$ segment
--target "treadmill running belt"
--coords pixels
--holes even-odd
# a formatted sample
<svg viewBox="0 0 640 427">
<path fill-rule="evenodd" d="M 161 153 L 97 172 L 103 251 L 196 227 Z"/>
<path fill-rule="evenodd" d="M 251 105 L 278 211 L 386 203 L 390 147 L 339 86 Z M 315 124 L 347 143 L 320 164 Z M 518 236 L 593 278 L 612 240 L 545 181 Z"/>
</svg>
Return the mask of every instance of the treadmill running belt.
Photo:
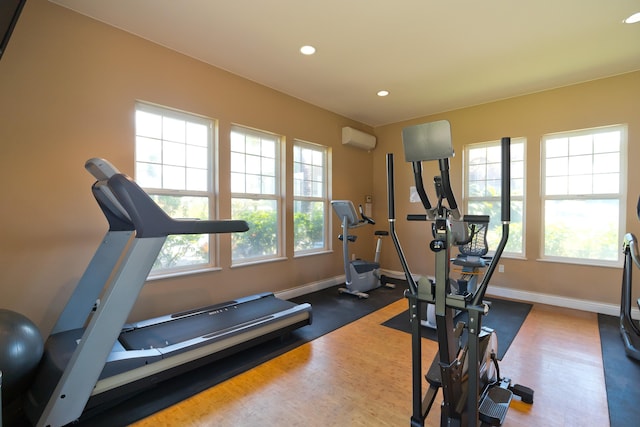
<svg viewBox="0 0 640 427">
<path fill-rule="evenodd" d="M 135 350 L 166 347 L 195 338 L 231 329 L 239 325 L 253 322 L 296 306 L 297 304 L 274 297 L 268 297 L 226 307 L 227 308 L 209 311 L 159 324 L 122 332 L 119 338 L 120 343 L 128 350 Z"/>
</svg>

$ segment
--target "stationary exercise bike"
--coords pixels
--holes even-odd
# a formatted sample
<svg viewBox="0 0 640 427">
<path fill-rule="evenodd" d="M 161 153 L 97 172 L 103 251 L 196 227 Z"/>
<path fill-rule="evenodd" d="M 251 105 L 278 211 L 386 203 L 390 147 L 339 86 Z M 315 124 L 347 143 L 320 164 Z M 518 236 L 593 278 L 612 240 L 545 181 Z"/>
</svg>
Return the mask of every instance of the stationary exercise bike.
<svg viewBox="0 0 640 427">
<path fill-rule="evenodd" d="M 383 236 L 387 236 L 389 232 L 380 230 L 375 232 L 377 238 L 374 262 L 358 259 L 350 260 L 349 249 L 348 243 L 356 241 L 357 235 L 350 234 L 350 230 L 366 225 L 375 225 L 375 221 L 364 214 L 361 204 L 359 207 L 360 214 L 358 215 L 352 202 L 348 200 L 335 200 L 330 203 L 341 222 L 342 232 L 337 238 L 342 242 L 343 254 L 343 259 L 345 274 L 345 287 L 339 289 L 339 293 L 346 293 L 357 296 L 360 298 L 368 298 L 367 291 L 383 286 L 392 288 L 396 285 L 379 273 L 380 266 L 379 261 L 381 250 Z"/>
<path fill-rule="evenodd" d="M 640 269 L 640 259 L 636 237 L 633 233 L 626 233 L 623 242 L 624 263 L 621 296 L 620 323 L 620 331 L 624 344 L 626 354 L 633 359 L 640 360 L 640 327 L 636 321 L 632 319 L 631 315 L 632 281 L 633 264 Z M 637 207 L 637 215 L 640 220 L 640 198 Z M 637 303 L 640 308 L 640 299 L 638 299 Z"/>
<path fill-rule="evenodd" d="M 460 213 L 449 182 L 449 157 L 454 156 L 449 122 L 444 120 L 404 128 L 402 134 L 406 161 L 412 163 L 417 191 L 426 213 L 413 218 L 432 222 L 433 239 L 428 247 L 435 253 L 435 282 L 425 278 L 415 281 L 401 247 L 395 228 L 393 154 L 387 154 L 387 171 L 390 232 L 409 287 L 405 294 L 409 302 L 412 337 L 412 377 L 413 389 L 411 427 L 423 426 L 439 389 L 444 393 L 441 408 L 441 426 L 457 426 L 500 425 L 504 422 L 509 405 L 515 394 L 525 403 L 533 403 L 533 390 L 527 387 L 511 384 L 511 380 L 500 376 L 497 358 L 497 335 L 493 330 L 482 326 L 482 320 L 490 308 L 483 301 L 489 282 L 508 240 L 510 212 L 510 138 L 502 138 L 502 236 L 493 259 L 474 292 L 452 292 L 450 276 L 450 249 L 466 238 L 455 231 L 454 222 L 465 219 Z M 437 328 L 438 352 L 426 376 L 429 387 L 423 395 L 421 326 L 419 314 L 425 304 L 434 304 Z M 439 188 L 436 207 L 432 207 L 424 188 L 422 176 L 422 161 L 439 160 L 440 176 L 436 178 L 436 188 Z M 455 310 L 468 312 L 468 323 L 459 322 L 454 326 Z M 467 337 L 466 345 L 461 343 L 465 330 Z"/>
<path fill-rule="evenodd" d="M 489 250 L 487 239 L 487 233 L 490 217 L 486 215 L 465 215 L 463 221 L 452 222 L 452 231 L 457 238 L 456 243 L 458 250 L 457 256 L 452 259 L 452 264 L 459 268 L 460 274 L 458 278 L 450 278 L 452 292 L 461 295 L 475 292 L 478 279 L 493 258 L 487 255 Z M 427 304 L 426 318 L 421 321 L 422 326 L 436 329 L 435 304 Z M 431 284 L 435 287 L 435 278 L 429 278 Z M 457 309 L 456 314 L 461 313 Z"/>
</svg>

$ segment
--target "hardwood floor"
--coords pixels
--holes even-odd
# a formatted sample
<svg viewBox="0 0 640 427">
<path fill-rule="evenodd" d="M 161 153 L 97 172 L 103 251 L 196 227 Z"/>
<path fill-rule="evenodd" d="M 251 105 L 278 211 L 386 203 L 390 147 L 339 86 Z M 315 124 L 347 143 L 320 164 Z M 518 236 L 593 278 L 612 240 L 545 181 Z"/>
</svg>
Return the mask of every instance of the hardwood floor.
<svg viewBox="0 0 640 427">
<path fill-rule="evenodd" d="M 408 426 L 411 412 L 411 384 L 410 335 L 381 325 L 385 321 L 406 309 L 407 300 L 400 300 L 359 320 L 293 350 L 141 421 L 133 426 L 305 426 Z M 500 365 L 501 374 L 536 390 L 533 406 L 513 401 L 504 426 L 587 426 L 608 427 L 609 420 L 596 314 L 539 305 L 534 306 Z M 437 343 L 424 339 L 423 344 L 424 365 L 428 367 L 437 349 Z M 439 426 L 439 396 L 425 425 Z"/>
</svg>

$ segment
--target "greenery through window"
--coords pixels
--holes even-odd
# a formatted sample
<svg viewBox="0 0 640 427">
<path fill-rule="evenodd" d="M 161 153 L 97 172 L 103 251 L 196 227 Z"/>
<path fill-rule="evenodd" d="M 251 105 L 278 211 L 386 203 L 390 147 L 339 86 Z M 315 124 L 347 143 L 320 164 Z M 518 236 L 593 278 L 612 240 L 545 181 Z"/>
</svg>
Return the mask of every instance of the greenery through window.
<svg viewBox="0 0 640 427">
<path fill-rule="evenodd" d="M 300 141 L 295 141 L 293 149 L 293 165 L 294 199 L 293 203 L 294 217 L 294 250 L 296 254 L 319 252 L 327 249 L 327 240 L 328 196 L 327 192 L 328 168 L 328 157 L 326 147 Z"/>
<path fill-rule="evenodd" d="M 280 155 L 280 137 L 269 133 L 233 125 L 231 132 L 231 168 L 232 218 L 247 221 L 250 229 L 245 233 L 233 233 L 232 238 L 232 260 L 237 263 L 280 257 L 282 252 L 281 235 L 281 222 Z"/>
<path fill-rule="evenodd" d="M 137 102 L 135 122 L 136 132 L 135 155 L 135 172 L 136 182 L 147 191 L 150 195 L 167 214 L 175 218 L 187 218 L 210 219 L 214 201 L 212 171 L 213 121 L 202 117 L 170 109 Z M 211 251 L 211 235 L 177 235 L 169 236 L 153 266 L 151 274 L 155 275 L 187 270 L 195 270 L 212 266 L 214 257 Z"/>
<path fill-rule="evenodd" d="M 590 264 L 618 265 L 621 258 L 620 245 L 624 222 L 626 178 L 624 160 L 626 156 L 626 126 L 610 126 L 543 136 L 543 179 L 542 183 L 543 205 L 543 258 Z"/>
<path fill-rule="evenodd" d="M 490 215 L 490 223 L 487 238 L 490 250 L 496 250 L 502 235 L 501 208 L 501 141 L 492 141 L 490 142 L 468 145 L 465 149 L 465 193 L 466 213 L 474 215 Z M 525 138 L 513 138 L 511 142 L 511 212 L 508 243 L 505 249 L 505 254 L 524 255 L 524 200 L 525 178 Z"/>
</svg>

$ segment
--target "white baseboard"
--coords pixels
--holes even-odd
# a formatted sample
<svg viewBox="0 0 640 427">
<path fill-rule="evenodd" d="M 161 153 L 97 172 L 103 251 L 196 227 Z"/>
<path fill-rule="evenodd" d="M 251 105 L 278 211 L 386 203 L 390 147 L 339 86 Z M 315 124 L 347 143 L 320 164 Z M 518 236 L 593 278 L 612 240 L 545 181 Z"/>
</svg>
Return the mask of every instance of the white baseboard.
<svg viewBox="0 0 640 427">
<path fill-rule="evenodd" d="M 488 295 L 519 300 L 532 303 L 538 303 L 567 308 L 615 316 L 620 315 L 620 306 L 616 304 L 610 304 L 588 300 L 564 297 L 555 295 L 534 292 L 517 290 L 501 287 L 489 286 L 487 292 Z M 640 311 L 636 308 L 632 308 L 632 317 L 636 318 L 640 317 Z"/>
<path fill-rule="evenodd" d="M 344 283 L 345 281 L 345 275 L 335 277 L 322 280 L 303 285 L 298 287 L 292 288 L 275 293 L 276 297 L 286 300 L 303 295 L 321 290 Z"/>
<path fill-rule="evenodd" d="M 616 304 L 610 304 L 588 300 L 565 297 L 560 296 L 529 291 L 516 290 L 503 287 L 491 286 L 490 284 L 486 293 L 493 296 L 507 298 L 532 303 L 537 303 L 615 316 L 620 315 L 620 307 Z M 277 297 L 283 299 L 289 299 L 324 289 L 344 283 L 345 276 L 341 275 L 278 292 L 276 294 Z M 383 270 L 382 272 L 390 276 L 399 277 L 405 276 L 402 272 Z M 632 317 L 636 319 L 640 318 L 640 310 L 636 307 L 632 307 Z"/>
</svg>

